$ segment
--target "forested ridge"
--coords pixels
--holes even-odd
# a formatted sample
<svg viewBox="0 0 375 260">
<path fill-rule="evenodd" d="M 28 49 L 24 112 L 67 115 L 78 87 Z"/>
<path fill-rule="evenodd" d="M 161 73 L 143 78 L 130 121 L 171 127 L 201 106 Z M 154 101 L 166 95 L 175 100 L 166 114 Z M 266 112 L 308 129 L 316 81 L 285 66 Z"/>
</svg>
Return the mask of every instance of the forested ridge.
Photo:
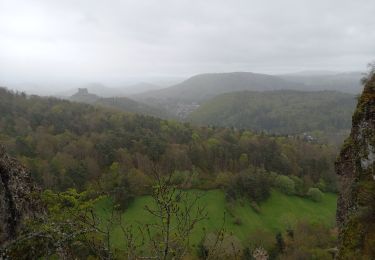
<svg viewBox="0 0 375 260">
<path fill-rule="evenodd" d="M 240 242 L 237 237 L 216 226 L 214 233 L 202 234 L 202 241 L 193 245 L 188 242 L 192 235 L 198 242 L 200 233 L 192 233 L 197 222 L 210 219 L 197 202 L 200 196 L 193 191 L 221 189 L 226 202 L 213 201 L 215 206 L 225 202 L 225 211 L 231 215 L 229 227 L 242 226 L 242 221 L 235 211 L 245 209 L 261 216 L 265 201 L 272 204 L 277 190 L 287 196 L 300 196 L 299 206 L 317 202 L 328 212 L 332 211 L 323 192 L 337 192 L 336 181 L 333 167 L 336 151 L 332 146 L 309 142 L 293 136 L 269 135 L 244 130 L 210 127 L 198 127 L 185 123 L 164 120 L 148 116 L 122 112 L 112 109 L 51 98 L 45 98 L 13 92 L 0 88 L 0 142 L 30 170 L 32 176 L 44 190 L 39 197 L 48 213 L 23 226 L 18 234 L 19 238 L 10 242 L 0 253 L 10 254 L 14 258 L 30 258 L 54 255 L 73 257 L 97 256 L 102 259 L 120 258 L 127 254 L 145 256 L 144 245 L 133 244 L 139 239 L 143 238 L 150 247 L 150 254 L 159 258 L 172 255 L 196 255 L 203 259 L 221 254 L 229 258 L 242 255 L 256 254 L 258 249 L 253 238 Z M 322 224 L 314 226 L 324 233 L 324 245 L 319 245 L 314 237 L 312 245 L 304 236 L 294 239 L 289 232 L 261 234 L 267 238 L 267 250 L 272 256 L 300 254 L 294 249 L 297 243 L 308 243 L 303 254 L 327 256 L 327 248 L 333 245 L 334 237 L 329 234 L 329 228 Z M 142 220 L 148 234 L 146 238 L 131 228 L 134 223 L 124 223 L 111 217 L 125 212 L 137 198 L 150 194 L 154 202 L 143 209 L 146 218 Z M 166 241 L 166 235 L 174 227 L 165 224 L 168 218 L 178 222 L 180 217 L 189 218 L 188 222 L 181 222 L 179 233 L 174 235 L 179 244 Z M 308 234 L 305 228 L 314 229 L 310 224 L 303 222 L 293 227 L 298 234 Z M 98 210 L 97 205 L 103 198 L 110 202 L 105 209 Z M 163 225 L 150 227 L 150 216 L 154 216 Z M 210 239 L 219 239 L 220 245 L 210 243 Z M 234 240 L 235 248 L 224 246 Z M 164 208 L 160 216 L 155 206 Z M 180 244 L 185 251 L 177 251 Z M 124 243 L 126 249 L 117 246 Z M 116 230 L 122 230 L 121 236 Z M 160 243 L 160 247 L 151 247 Z"/>
<path fill-rule="evenodd" d="M 90 104 L 109 108 L 116 109 L 120 111 L 140 114 L 152 116 L 162 118 L 173 118 L 172 114 L 165 110 L 161 108 L 155 106 L 151 106 L 141 102 L 138 102 L 129 98 L 122 96 L 116 97 L 118 96 L 110 97 L 101 97 L 97 95 L 88 92 L 88 90 L 84 88 L 79 90 L 76 94 L 72 95 L 68 100 L 77 102 Z"/>
<path fill-rule="evenodd" d="M 190 120 L 201 125 L 205 124 L 230 127 L 242 128 L 281 134 L 299 134 L 304 132 L 321 131 L 319 132 L 331 133 L 350 128 L 351 120 L 351 115 L 354 110 L 356 101 L 354 95 L 333 91 L 321 91 L 309 92 L 290 90 L 280 90 L 278 91 L 267 91 L 263 92 L 245 91 L 228 93 L 216 96 L 212 99 L 205 102 L 196 110 L 190 116 Z"/>
<path fill-rule="evenodd" d="M 269 136 L 248 131 L 240 131 L 224 128 L 196 127 L 189 125 L 136 114 L 129 114 L 102 108 L 50 98 L 44 98 L 11 92 L 1 88 L 0 101 L 1 116 L 0 125 L 1 132 L 0 140 L 12 154 L 17 156 L 31 171 L 34 177 L 43 187 L 61 190 L 72 187 L 83 189 L 88 183 L 98 180 L 106 173 L 117 167 L 119 171 L 133 174 L 147 179 L 156 167 L 162 172 L 167 173 L 184 170 L 187 175 L 198 176 L 194 186 L 201 187 L 211 187 L 219 172 L 239 172 L 250 167 L 261 168 L 269 172 L 299 177 L 311 186 L 323 179 L 335 191 L 334 176 L 332 165 L 335 155 L 334 149 L 328 146 L 308 143 L 297 138 L 289 138 L 285 136 Z"/>
</svg>

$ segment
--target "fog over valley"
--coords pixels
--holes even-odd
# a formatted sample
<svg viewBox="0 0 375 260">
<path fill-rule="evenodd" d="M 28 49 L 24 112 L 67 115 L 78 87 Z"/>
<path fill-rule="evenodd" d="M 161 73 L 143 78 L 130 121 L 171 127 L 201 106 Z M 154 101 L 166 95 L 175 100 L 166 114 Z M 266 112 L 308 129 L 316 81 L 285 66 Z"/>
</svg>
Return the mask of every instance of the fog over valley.
<svg viewBox="0 0 375 260">
<path fill-rule="evenodd" d="M 340 72 L 365 72 L 365 66 L 375 54 L 374 7 L 371 0 L 361 0 L 360 4 L 352 1 L 310 1 L 304 0 L 270 1 L 266 4 L 262 1 L 196 1 L 164 1 L 162 5 L 157 0 L 145 1 L 79 1 L 37 0 L 33 1 L 19 0 L 1 0 L 0 5 L 0 85 L 40 94 L 54 94 L 93 83 L 121 89 L 134 88 L 126 92 L 141 92 L 135 84 L 143 82 L 163 87 L 173 85 L 196 74 L 244 71 L 276 75 L 304 71 L 318 71 L 322 75 Z"/>
<path fill-rule="evenodd" d="M 375 259 L 375 0 L 124 0 L 0 0 L 0 260 L 68 259 L 129 260 L 145 259 L 166 260 L 320 260 Z"/>
</svg>

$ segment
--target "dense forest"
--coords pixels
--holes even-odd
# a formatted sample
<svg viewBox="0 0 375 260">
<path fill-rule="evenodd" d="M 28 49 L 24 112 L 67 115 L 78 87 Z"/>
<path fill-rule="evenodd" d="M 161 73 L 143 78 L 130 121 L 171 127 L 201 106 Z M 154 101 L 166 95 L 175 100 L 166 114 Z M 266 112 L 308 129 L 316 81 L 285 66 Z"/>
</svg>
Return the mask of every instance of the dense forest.
<svg viewBox="0 0 375 260">
<path fill-rule="evenodd" d="M 273 188 L 288 196 L 293 195 L 303 197 L 318 202 L 322 200 L 323 192 L 336 192 L 337 188 L 333 165 L 337 149 L 330 146 L 307 141 L 296 136 L 270 135 L 243 130 L 215 127 L 198 127 L 185 123 L 164 120 L 148 116 L 121 112 L 113 109 L 51 98 L 45 98 L 13 92 L 0 88 L 0 141 L 9 153 L 16 157 L 30 170 L 33 177 L 44 191 L 41 198 L 48 207 L 49 217 L 29 226 L 25 234 L 43 232 L 47 235 L 62 236 L 54 239 L 66 243 L 68 247 L 77 249 L 73 241 L 92 241 L 80 235 L 67 241 L 63 234 L 74 233 L 98 223 L 96 219 L 87 215 L 103 196 L 111 199 L 119 212 L 126 210 L 134 199 L 144 195 L 151 195 L 157 206 L 162 206 L 176 213 L 170 217 L 189 216 L 187 211 L 181 212 L 181 201 L 185 201 L 188 208 L 195 208 L 195 200 L 184 196 L 191 193 L 180 193 L 184 190 L 204 190 L 221 189 L 229 206 L 234 205 L 239 201 L 248 201 L 255 212 L 259 212 L 261 203 L 270 198 Z M 22 253 L 39 254 L 28 250 L 30 244 L 16 240 L 15 254 Z M 97 228 L 89 233 L 101 242 L 109 240 L 107 235 Z M 194 254 L 205 254 L 211 250 L 205 239 Z M 284 247 L 280 249 L 271 242 L 275 255 L 283 253 Z M 194 222 L 205 219 L 198 214 L 203 214 L 198 207 L 196 219 L 190 220 Z M 234 236 L 221 236 L 219 232 L 217 236 L 223 243 Z M 294 242 L 290 242 L 290 254 L 294 254 Z M 160 214 L 146 206 L 150 214 Z M 327 240 L 326 248 L 332 245 L 331 237 Z M 181 234 L 181 238 L 184 243 L 189 236 Z M 34 240 L 44 246 L 48 246 L 45 241 Z M 190 234 L 194 225 L 184 231 Z M 153 254 L 162 254 L 157 248 Z M 283 242 L 288 235 L 278 235 L 283 237 Z M 97 254 L 91 248 L 90 254 Z M 322 227 L 324 232 L 328 232 L 326 227 Z M 151 242 L 156 238 L 150 235 Z M 113 245 L 108 245 L 107 250 L 111 249 Z M 163 214 L 161 221 L 166 221 Z M 78 251 L 78 255 L 85 254 Z M 124 232 L 128 235 L 133 232 Z M 168 251 L 168 255 L 174 252 Z"/>
<path fill-rule="evenodd" d="M 88 92 L 88 89 L 85 88 L 77 90 L 79 91 L 69 98 L 70 102 L 71 101 L 90 104 L 98 106 L 102 106 L 119 110 L 121 111 L 134 113 L 152 116 L 162 118 L 173 118 L 173 114 L 162 108 L 154 106 L 151 106 L 141 102 L 138 102 L 129 98 L 121 96 L 120 97 L 116 96 L 112 97 L 102 97 Z"/>
<path fill-rule="evenodd" d="M 375 54 L 374 41 L 375 1 L 276 1 L 98 1 L 51 1 L 0 0 L 0 260 L 43 260 L 47 259 L 130 260 L 375 260 L 375 61 L 364 66 Z"/>
<path fill-rule="evenodd" d="M 256 92 L 248 91 L 227 93 L 218 96 L 204 103 L 190 115 L 190 120 L 195 123 L 219 126 L 234 127 L 241 129 L 250 129 L 258 131 L 265 131 L 270 133 L 287 134 L 300 134 L 304 132 L 316 132 L 333 133 L 349 129 L 351 122 L 351 116 L 356 102 L 354 95 L 331 91 L 324 91 L 308 92 L 289 90 L 281 90 L 275 91 Z"/>
<path fill-rule="evenodd" d="M 119 167 L 122 171 L 146 178 L 151 175 L 155 167 L 165 173 L 184 171 L 192 176 L 199 176 L 199 187 L 209 187 L 220 172 L 239 172 L 250 167 L 263 169 L 269 172 L 298 177 L 311 185 L 323 179 L 331 190 L 335 190 L 332 165 L 335 155 L 334 149 L 324 145 L 312 144 L 297 138 L 282 136 L 269 136 L 248 131 L 240 131 L 223 128 L 200 127 L 134 114 L 129 114 L 77 103 L 50 98 L 44 98 L 11 92 L 1 88 L 0 107 L 2 116 L 0 123 L 1 134 L 0 139 L 12 154 L 16 155 L 31 170 L 33 175 L 43 187 L 61 190 L 72 187 L 82 189 L 90 182 L 97 180 L 112 168 Z"/>
</svg>

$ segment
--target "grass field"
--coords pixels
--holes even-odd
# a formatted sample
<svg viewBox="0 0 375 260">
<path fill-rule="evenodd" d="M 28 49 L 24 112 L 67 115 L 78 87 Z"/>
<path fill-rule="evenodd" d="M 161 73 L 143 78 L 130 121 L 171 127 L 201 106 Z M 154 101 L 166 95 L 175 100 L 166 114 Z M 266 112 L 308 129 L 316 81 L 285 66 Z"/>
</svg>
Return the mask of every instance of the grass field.
<svg viewBox="0 0 375 260">
<path fill-rule="evenodd" d="M 231 232 L 241 240 L 245 240 L 251 232 L 257 229 L 267 230 L 274 233 L 284 230 L 299 220 L 307 220 L 311 222 L 318 222 L 333 226 L 335 222 L 336 203 L 337 197 L 335 194 L 325 194 L 322 202 L 316 202 L 295 196 L 288 196 L 274 190 L 269 199 L 260 205 L 260 213 L 256 213 L 252 208 L 248 202 L 237 202 L 231 209 L 231 215 L 227 209 L 223 191 L 218 190 L 213 190 L 209 191 L 194 191 L 204 193 L 199 203 L 206 206 L 209 219 L 199 223 L 196 227 L 191 238 L 192 244 L 198 243 L 203 235 L 203 226 L 208 232 L 216 230 L 223 225 L 223 217 L 225 211 L 225 231 L 229 233 Z M 151 223 L 156 220 L 148 213 L 144 209 L 145 205 L 152 205 L 152 198 L 149 196 L 143 196 L 136 199 L 122 215 L 124 222 L 129 224 L 142 225 L 142 223 Z M 110 199 L 104 199 L 97 204 L 98 215 L 104 217 L 108 214 L 108 209 L 112 208 Z M 115 246 L 121 247 L 122 233 L 120 227 L 114 226 L 112 230 L 112 240 Z M 236 219 L 241 219 L 241 226 L 234 223 Z"/>
</svg>

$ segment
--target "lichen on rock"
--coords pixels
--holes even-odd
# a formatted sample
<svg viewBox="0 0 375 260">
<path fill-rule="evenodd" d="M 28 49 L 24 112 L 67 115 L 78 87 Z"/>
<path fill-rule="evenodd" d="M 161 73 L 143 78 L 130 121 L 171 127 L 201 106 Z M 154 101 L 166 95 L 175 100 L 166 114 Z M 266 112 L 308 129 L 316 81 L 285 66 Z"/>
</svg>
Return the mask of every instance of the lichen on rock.
<svg viewBox="0 0 375 260">
<path fill-rule="evenodd" d="M 42 209 L 40 202 L 37 198 L 40 191 L 33 182 L 27 169 L 21 165 L 18 161 L 8 156 L 3 147 L 0 146 L 0 245 L 4 244 L 15 237 L 23 221 L 34 217 L 41 213 Z"/>
<path fill-rule="evenodd" d="M 366 83 L 362 94 L 358 101 L 358 104 L 352 120 L 352 130 L 342 149 L 336 164 L 336 171 L 339 176 L 340 182 L 340 194 L 337 206 L 337 222 L 339 230 L 339 248 L 338 259 L 375 259 L 375 76 L 372 72 Z"/>
</svg>

